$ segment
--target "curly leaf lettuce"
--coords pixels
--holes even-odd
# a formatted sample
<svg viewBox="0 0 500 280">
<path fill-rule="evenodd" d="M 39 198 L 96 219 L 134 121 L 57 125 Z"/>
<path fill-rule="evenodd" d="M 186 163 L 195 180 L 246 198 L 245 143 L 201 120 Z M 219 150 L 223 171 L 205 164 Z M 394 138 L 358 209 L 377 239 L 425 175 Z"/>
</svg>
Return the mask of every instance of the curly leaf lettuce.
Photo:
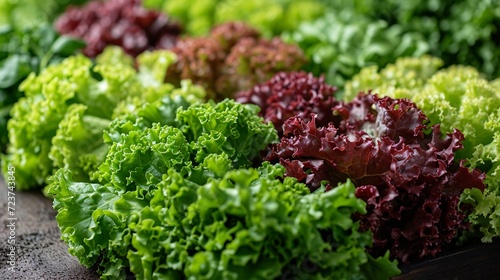
<svg viewBox="0 0 500 280">
<path fill-rule="evenodd" d="M 345 86 L 343 99 L 348 102 L 355 98 L 359 92 L 371 90 L 373 93 L 382 94 L 396 98 L 407 98 L 412 99 L 416 91 L 423 88 L 429 78 L 433 76 L 443 65 L 443 61 L 438 58 L 424 55 L 418 58 L 410 57 L 405 57 L 399 58 L 394 62 L 382 68 L 375 66 L 370 66 L 362 68 L 358 73 L 345 83 Z"/>
<path fill-rule="evenodd" d="M 367 254 L 364 247 L 371 243 L 371 232 L 359 232 L 359 224 L 350 218 L 353 213 L 365 211 L 364 203 L 355 197 L 353 184 L 349 182 L 339 186 L 331 192 L 310 194 L 305 186 L 290 178 L 280 181 L 285 169 L 278 165 L 274 166 L 267 164 L 258 169 L 246 169 L 228 170 L 220 177 L 206 178 L 203 183 L 193 182 L 172 167 L 150 191 L 137 190 L 124 192 L 109 185 L 96 185 L 72 182 L 59 173 L 56 200 L 55 206 L 59 213 L 57 219 L 63 233 L 63 238 L 71 248 L 70 252 L 78 257 L 83 264 L 90 266 L 99 261 L 101 277 L 125 278 L 125 268 L 129 267 L 134 276 L 141 279 L 163 278 L 168 279 L 237 279 L 243 276 L 248 279 L 274 279 L 284 275 L 299 275 L 303 278 L 320 279 L 344 279 L 356 275 L 357 279 L 387 279 L 399 273 L 396 263 L 389 261 L 388 255 L 375 259 Z"/>
<path fill-rule="evenodd" d="M 113 120 L 105 134 L 105 143 L 110 146 L 105 160 L 98 168 L 99 183 L 78 182 L 72 178 L 72 170 L 68 168 L 59 169 L 53 177 L 48 192 L 54 196 L 54 205 L 63 240 L 71 247 L 70 251 L 85 265 L 98 267 L 102 278 L 125 279 L 127 269 L 139 279 L 215 279 L 235 279 L 243 277 L 250 279 L 273 279 L 291 273 L 319 279 L 344 278 L 353 274 L 362 279 L 370 279 L 374 274 L 383 280 L 399 273 L 396 262 L 390 262 L 387 255 L 376 259 L 366 254 L 365 247 L 371 244 L 371 233 L 359 231 L 359 223 L 352 221 L 351 214 L 365 211 L 365 203 L 355 197 L 353 183 L 347 182 L 331 192 L 310 194 L 306 186 L 291 178 L 283 179 L 284 167 L 267 163 L 257 169 L 249 168 L 256 156 L 268 145 L 278 139 L 272 124 L 266 124 L 257 114 L 256 105 L 245 105 L 229 100 L 178 107 L 172 116 L 172 109 L 180 102 L 178 97 L 166 97 L 145 105 L 135 112 Z M 315 270 L 304 270 L 303 266 L 314 262 Z"/>
<path fill-rule="evenodd" d="M 427 52 L 429 47 L 424 39 L 420 34 L 413 32 L 404 32 L 403 28 L 397 24 L 392 25 L 381 19 L 375 20 L 368 16 L 357 13 L 346 7 L 327 11 L 324 15 L 313 20 L 302 22 L 298 28 L 282 35 L 285 41 L 298 44 L 304 51 L 309 61 L 304 70 L 311 72 L 315 75 L 325 74 L 326 80 L 329 84 L 341 86 L 363 67 L 372 65 L 379 66 L 384 66 L 402 56 L 419 56 Z"/>
<path fill-rule="evenodd" d="M 259 108 L 253 105 L 240 106 L 234 101 L 227 99 L 219 103 L 210 102 L 196 106 L 192 106 L 185 110 L 177 112 L 177 118 L 180 128 L 189 139 L 197 139 L 191 143 L 191 149 L 197 152 L 195 156 L 196 161 L 202 162 L 211 154 L 227 154 L 232 161 L 235 167 L 250 165 L 252 159 L 258 156 L 260 151 L 264 149 L 267 143 L 277 142 L 278 138 L 272 124 L 263 124 L 261 118 L 257 116 Z"/>
<path fill-rule="evenodd" d="M 118 118 L 114 120 L 104 134 L 105 143 L 111 146 L 105 160 L 99 167 L 97 175 L 101 182 L 108 182 L 126 189 L 129 185 L 142 187 L 146 189 L 154 182 L 160 179 L 168 169 L 173 168 L 187 172 L 194 166 L 201 165 L 214 165 L 214 173 L 219 174 L 224 172 L 217 169 L 226 166 L 233 168 L 241 166 L 249 166 L 254 158 L 270 143 L 277 141 L 277 135 L 272 125 L 264 123 L 256 114 L 257 107 L 252 105 L 244 105 L 228 99 L 219 103 L 211 102 L 191 105 L 180 97 L 173 96 L 164 98 L 153 103 L 147 104 L 135 112 Z M 226 163 L 218 167 L 222 160 Z"/>
<path fill-rule="evenodd" d="M 176 57 L 168 51 L 158 51 L 144 54 L 138 58 L 139 72 L 127 60 L 117 63 L 115 56 L 122 57 L 121 51 L 110 48 L 95 65 L 91 60 L 81 55 L 70 57 L 55 65 L 48 67 L 38 75 L 32 74 L 22 83 L 20 88 L 25 94 L 13 108 L 11 112 L 12 118 L 8 124 L 10 145 L 2 162 L 4 171 L 9 166 L 15 166 L 19 174 L 18 189 L 24 190 L 41 186 L 52 173 L 54 168 L 65 167 L 73 167 L 76 179 L 84 179 L 93 176 L 93 171 L 104 158 L 107 149 L 103 145 L 102 134 L 109 122 L 119 114 L 114 112 L 130 109 L 141 102 L 158 100 L 161 96 L 173 94 L 173 86 L 158 81 L 160 71 L 164 73 Z M 175 94 L 188 95 L 184 90 L 177 90 Z M 199 89 L 195 89 L 196 95 L 200 95 Z M 191 97 L 192 102 L 201 99 Z"/>
<path fill-rule="evenodd" d="M 107 149 L 102 140 L 103 131 L 108 127 L 110 120 L 90 115 L 86 115 L 87 106 L 80 104 L 71 104 L 68 109 L 65 116 L 61 121 L 55 136 L 52 139 L 52 145 L 49 153 L 49 157 L 53 162 L 53 166 L 60 167 L 66 166 L 72 169 L 74 178 L 78 180 L 83 180 L 89 176 L 91 176 L 105 156 Z"/>
<path fill-rule="evenodd" d="M 372 90 L 372 92 L 397 97 L 411 98 L 428 117 L 431 125 L 438 124 L 443 132 L 450 132 L 458 128 L 464 135 L 463 144 L 464 148 L 456 152 L 456 158 L 466 160 L 468 168 L 476 168 L 486 173 L 485 183 L 487 187 L 484 193 L 474 190 L 465 190 L 461 202 L 474 205 L 473 212 L 469 215 L 469 219 L 483 235 L 483 241 L 491 241 L 493 237 L 500 235 L 500 230 L 497 225 L 500 221 L 496 204 L 500 191 L 500 108 L 494 104 L 500 104 L 500 89 L 498 81 L 489 81 L 476 69 L 469 66 L 458 65 L 439 69 L 443 63 L 439 58 L 423 57 L 419 59 L 400 59 L 396 63 L 378 71 L 374 68 L 368 68 L 363 70 L 346 85 L 346 98 L 353 96 L 360 91 Z"/>
<path fill-rule="evenodd" d="M 468 228 L 468 224 L 465 220 L 467 207 L 458 207 L 461 192 L 470 188 L 484 189 L 484 175 L 478 170 L 470 170 L 454 159 L 454 153 L 462 148 L 463 134 L 456 130 L 443 136 L 438 125 L 429 128 L 425 126 L 426 116 L 413 103 L 406 99 L 381 98 L 375 95 L 360 95 L 351 102 L 336 106 L 333 111 L 343 119 L 339 124 L 330 123 L 324 126 L 317 126 L 314 118 L 307 122 L 298 117 L 288 118 L 283 127 L 284 134 L 279 144 L 271 146 L 265 160 L 281 163 L 287 168 L 287 176 L 292 176 L 305 183 L 313 191 L 321 187 L 324 180 L 328 182 L 326 189 L 332 189 L 340 182 L 350 179 L 356 185 L 356 196 L 367 202 L 367 214 L 358 216 L 363 229 L 370 229 L 373 233 L 374 243 L 370 251 L 379 256 L 389 249 L 392 257 L 405 262 L 436 255 L 461 231 Z"/>
</svg>

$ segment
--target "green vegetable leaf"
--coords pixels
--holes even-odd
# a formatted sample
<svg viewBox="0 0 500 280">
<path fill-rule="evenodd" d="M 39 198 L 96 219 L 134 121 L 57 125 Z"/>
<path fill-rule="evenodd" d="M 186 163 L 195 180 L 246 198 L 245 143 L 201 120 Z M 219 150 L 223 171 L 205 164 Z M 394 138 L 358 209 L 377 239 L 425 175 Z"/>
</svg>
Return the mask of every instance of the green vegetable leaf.
<svg viewBox="0 0 500 280">
<path fill-rule="evenodd" d="M 103 160 L 108 148 L 104 143 L 103 133 L 111 121 L 123 112 L 129 112 L 141 107 L 143 103 L 152 102 L 165 96 L 187 96 L 191 102 L 197 102 L 204 97 L 204 91 L 187 83 L 180 89 L 174 90 L 172 85 L 165 84 L 158 80 L 158 73 L 165 70 L 173 60 L 173 54 L 163 51 L 144 55 L 148 60 L 136 70 L 131 61 L 124 60 L 120 63 L 114 63 L 124 57 L 123 51 L 112 49 L 97 59 L 97 65 L 81 54 L 64 59 L 61 63 L 50 66 L 37 75 L 33 73 L 21 84 L 20 89 L 26 94 L 11 110 L 12 119 L 8 122 L 10 145 L 2 161 L 2 168 L 6 172 L 8 166 L 15 166 L 22 178 L 18 182 L 18 190 L 24 190 L 42 186 L 56 168 L 66 167 L 72 169 L 74 178 L 78 180 L 86 180 L 94 177 L 94 172 Z M 186 107 L 190 104 L 182 99 L 176 103 Z M 189 95 L 192 91 L 194 96 Z"/>
<path fill-rule="evenodd" d="M 63 36 L 58 38 L 54 41 L 50 47 L 49 51 L 55 54 L 61 55 L 64 56 L 68 56 L 74 54 L 76 50 L 83 48 L 86 44 L 83 41 L 68 37 Z"/>
<path fill-rule="evenodd" d="M 30 57 L 23 55 L 13 55 L 4 60 L 0 68 L 0 88 L 8 88 L 13 86 L 19 83 L 23 79 L 28 76 L 31 71 L 32 71 Z"/>
</svg>

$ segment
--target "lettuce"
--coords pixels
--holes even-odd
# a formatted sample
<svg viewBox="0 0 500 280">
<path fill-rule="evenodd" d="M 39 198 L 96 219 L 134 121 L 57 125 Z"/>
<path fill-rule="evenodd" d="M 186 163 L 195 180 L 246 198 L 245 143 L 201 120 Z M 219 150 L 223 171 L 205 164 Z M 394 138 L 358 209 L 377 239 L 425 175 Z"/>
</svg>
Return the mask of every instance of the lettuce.
<svg viewBox="0 0 500 280">
<path fill-rule="evenodd" d="M 264 38 L 257 30 L 241 22 L 228 22 L 214 27 L 208 36 L 202 37 L 187 37 L 180 39 L 171 50 L 175 53 L 178 59 L 168 70 L 167 81 L 175 85 L 182 79 L 190 79 L 194 83 L 204 87 L 210 99 L 221 100 L 225 98 L 233 98 L 236 92 L 250 89 L 253 85 L 265 81 L 280 71 L 293 71 L 298 69 L 306 62 L 302 51 L 297 45 L 284 43 L 280 38 L 276 37 L 269 40 Z"/>
<path fill-rule="evenodd" d="M 103 144 L 103 130 L 108 127 L 109 122 L 121 113 L 133 110 L 145 101 L 154 101 L 166 95 L 177 94 L 184 96 L 192 95 L 189 100 L 195 102 L 203 99 L 200 89 L 185 82 L 182 89 L 176 89 L 171 85 L 163 83 L 163 78 L 169 65 L 175 60 L 174 55 L 167 51 L 160 51 L 145 53 L 138 58 L 139 71 L 135 69 L 131 60 L 122 59 L 125 55 L 117 48 L 110 48 L 94 63 L 89 59 L 81 55 L 70 57 L 55 65 L 50 66 L 38 75 L 32 74 L 22 83 L 20 88 L 27 96 L 20 99 L 11 111 L 12 117 L 8 123 L 10 145 L 5 156 L 3 156 L 2 166 L 4 171 L 10 166 L 14 166 L 20 175 L 17 184 L 19 190 L 25 190 L 43 185 L 51 174 L 54 168 L 71 167 L 76 179 L 83 180 L 93 177 L 93 173 L 106 154 L 107 149 Z"/>
<path fill-rule="evenodd" d="M 400 56 L 419 56 L 427 52 L 429 47 L 424 37 L 416 32 L 405 32 L 404 28 L 397 24 L 391 24 L 381 19 L 375 19 L 367 15 L 355 12 L 347 5 L 342 7 L 329 10 L 323 15 L 312 20 L 302 22 L 296 29 L 283 33 L 282 36 L 286 42 L 298 44 L 305 52 L 309 62 L 303 69 L 316 75 L 324 74 L 328 83 L 334 85 L 341 86 L 363 67 L 372 65 L 381 66 L 394 62 Z"/>
<path fill-rule="evenodd" d="M 0 25 L 8 24 L 16 27 L 16 29 L 22 30 L 26 28 L 31 28 L 43 24 L 51 22 L 70 5 L 81 5 L 89 0 L 50 0 L 43 3 L 35 0 L 0 0 Z"/>
<path fill-rule="evenodd" d="M 48 24 L 40 24 L 39 26 L 23 29 L 18 29 L 11 25 L 0 26 L 0 151 L 4 152 L 8 142 L 7 129 L 7 122 L 10 117 L 10 111 L 13 105 L 24 94 L 19 91 L 19 86 L 24 79 L 26 79 L 31 72 L 38 73 L 49 65 L 58 63 L 63 59 L 76 53 L 77 51 L 85 46 L 84 42 L 64 36 L 59 36 L 55 30 Z"/>
<path fill-rule="evenodd" d="M 68 245 L 70 253 L 74 255 L 87 267 L 97 267 L 102 278 L 125 279 L 130 272 L 138 279 L 237 279 L 243 277 L 250 279 L 272 279 L 288 275 L 298 275 L 302 278 L 323 279 L 354 277 L 358 279 L 386 279 L 399 273 L 396 262 L 390 262 L 387 254 L 378 258 L 371 257 L 364 249 L 372 243 L 371 232 L 360 232 L 358 222 L 353 221 L 352 214 L 365 212 L 365 203 L 355 197 L 355 187 L 350 181 L 340 185 L 333 191 L 310 194 L 308 188 L 293 178 L 283 178 L 285 170 L 284 166 L 265 163 L 257 168 L 249 168 L 261 150 L 278 139 L 272 124 L 266 124 L 256 114 L 258 108 L 254 105 L 244 105 L 227 99 L 219 103 L 210 102 L 183 107 L 186 101 L 180 96 L 167 96 L 112 121 L 105 133 L 105 143 L 110 146 L 106 158 L 96 172 L 99 182 L 75 181 L 71 167 L 59 169 L 51 179 L 48 192 L 53 198 L 62 238 Z"/>
<path fill-rule="evenodd" d="M 485 183 L 488 187 L 484 193 L 474 190 L 465 190 L 461 202 L 474 205 L 474 211 L 470 214 L 469 219 L 483 235 L 483 241 L 491 241 L 493 237 L 500 235 L 498 208 L 497 203 L 500 193 L 500 108 L 494 104 L 500 104 L 500 89 L 498 81 L 489 81 L 476 69 L 469 66 L 458 65 L 439 69 L 443 63 L 440 59 L 428 57 L 417 59 L 411 59 L 403 58 L 379 71 L 375 68 L 364 69 L 346 85 L 346 98 L 353 96 L 359 91 L 371 90 L 376 93 L 380 93 L 395 97 L 411 98 L 428 117 L 431 125 L 439 123 L 443 132 L 450 132 L 458 128 L 466 138 L 462 141 L 464 148 L 456 152 L 457 159 L 464 159 L 469 168 L 476 168 L 486 173 Z"/>
<path fill-rule="evenodd" d="M 219 178 L 205 178 L 206 183 L 193 182 L 174 169 L 169 169 L 151 191 L 123 191 L 109 185 L 72 182 L 69 174 L 58 172 L 58 183 L 55 207 L 58 211 L 57 219 L 62 231 L 62 237 L 68 244 L 71 252 L 86 266 L 98 265 L 102 278 L 125 279 L 127 267 L 139 279 L 163 278 L 168 279 L 237 279 L 244 276 L 248 279 L 274 279 L 284 275 L 294 275 L 314 279 L 348 278 L 354 275 L 359 279 L 386 279 L 399 273 L 395 262 L 390 262 L 387 255 L 376 259 L 367 254 L 364 247 L 371 243 L 371 232 L 358 232 L 359 224 L 352 221 L 351 214 L 364 209 L 364 203 L 354 197 L 354 186 L 349 182 L 328 193 L 308 194 L 308 189 L 291 178 L 281 181 L 284 171 L 284 167 L 265 164 L 260 169 L 227 170 Z M 203 170 L 210 171 L 216 165 L 207 165 Z"/>
<path fill-rule="evenodd" d="M 476 188 L 482 192 L 484 175 L 478 170 L 470 170 L 454 159 L 455 153 L 462 148 L 463 134 L 457 129 L 443 137 L 438 124 L 430 128 L 425 125 L 426 117 L 413 103 L 406 99 L 381 98 L 375 95 L 361 94 L 351 102 L 337 105 L 333 110 L 335 114 L 341 116 L 342 121 L 322 126 L 317 126 L 313 117 L 310 121 L 305 121 L 298 117 L 290 117 L 283 125 L 283 135 L 279 144 L 271 145 L 265 160 L 280 163 L 286 167 L 286 175 L 293 177 L 306 184 L 313 191 L 321 187 L 323 181 L 327 180 L 326 190 L 334 189 L 337 184 L 350 179 L 356 187 L 356 196 L 367 202 L 367 214 L 357 216 L 363 228 L 373 231 L 374 245 L 369 251 L 375 255 L 383 254 L 386 250 L 390 250 L 391 256 L 404 262 L 408 262 L 430 256 L 435 256 L 452 241 L 457 233 L 469 228 L 466 220 L 467 206 L 459 207 L 460 195 L 467 189 Z"/>
<path fill-rule="evenodd" d="M 297 28 L 300 22 L 313 19 L 323 14 L 327 4 L 314 0 L 301 1 L 281 0 L 277 1 L 253 0 L 232 0 L 186 1 L 144 0 L 144 6 L 163 10 L 166 13 L 179 20 L 186 28 L 187 33 L 193 35 L 206 35 L 212 27 L 218 24 L 233 21 L 242 21 L 254 26 L 266 37 L 270 37 L 278 35 L 285 31 L 291 31 Z"/>
<path fill-rule="evenodd" d="M 283 135 L 283 124 L 289 118 L 295 116 L 305 120 L 310 120 L 312 115 L 315 114 L 315 121 L 319 126 L 326 125 L 330 122 L 334 121 L 339 118 L 333 115 L 333 108 L 339 103 L 334 97 L 337 88 L 326 83 L 323 76 L 316 78 L 312 73 L 300 72 L 281 72 L 276 74 L 267 82 L 253 86 L 251 89 L 240 92 L 236 95 L 236 101 L 243 103 L 248 103 L 258 105 L 261 109 L 259 115 L 265 118 L 267 121 L 272 123 L 277 130 L 280 137 Z"/>
<path fill-rule="evenodd" d="M 404 27 L 405 32 L 417 32 L 429 41 L 429 54 L 442 58 L 447 66 L 458 64 L 464 64 L 472 66 L 486 74 L 488 79 L 500 77 L 498 40 L 494 39 L 499 36 L 498 21 L 500 13 L 500 2 L 488 0 L 464 0 L 458 1 L 450 0 L 438 1 L 428 0 L 417 2 L 403 2 L 395 0 L 381 2 L 373 0 L 371 14 L 388 18 Z"/>
<path fill-rule="evenodd" d="M 443 65 L 444 62 L 438 58 L 426 55 L 417 58 L 407 57 L 398 58 L 395 62 L 381 68 L 377 66 L 370 66 L 362 68 L 358 73 L 345 83 L 343 100 L 350 101 L 356 97 L 359 92 L 371 90 L 374 93 L 382 94 L 396 98 L 407 98 L 412 99 L 417 92 L 423 88 L 429 78 L 433 76 Z"/>
<path fill-rule="evenodd" d="M 161 178 L 160 174 L 166 173 L 172 161 L 178 161 L 179 167 L 195 165 L 214 160 L 213 155 L 223 155 L 232 160 L 228 163 L 232 168 L 251 165 L 252 161 L 267 144 L 278 140 L 272 125 L 264 124 L 256 114 L 257 106 L 244 106 L 231 100 L 226 100 L 219 103 L 210 102 L 191 106 L 182 106 L 188 104 L 180 97 L 174 98 L 166 97 L 154 103 L 147 104 L 135 113 L 116 118 L 105 133 L 104 137 L 106 144 L 112 144 L 104 162 L 100 166 L 97 176 L 101 182 L 107 182 L 123 186 L 131 182 L 135 184 L 142 184 L 148 181 L 144 168 L 151 168 L 149 172 Z M 163 147 L 169 139 L 174 139 L 178 137 L 186 139 L 180 143 L 171 152 L 169 148 Z M 144 141 L 159 142 L 152 147 L 152 154 L 144 154 L 144 148 L 137 144 Z M 159 129 L 171 129 L 174 131 L 162 133 Z M 175 132 L 177 137 L 167 138 Z M 166 166 L 162 169 L 154 170 L 160 166 Z M 188 160 L 195 160 L 189 164 Z M 152 145 L 147 142 L 143 145 Z M 131 172 L 134 168 L 138 171 Z M 161 154 L 156 156 L 154 152 Z"/>
</svg>

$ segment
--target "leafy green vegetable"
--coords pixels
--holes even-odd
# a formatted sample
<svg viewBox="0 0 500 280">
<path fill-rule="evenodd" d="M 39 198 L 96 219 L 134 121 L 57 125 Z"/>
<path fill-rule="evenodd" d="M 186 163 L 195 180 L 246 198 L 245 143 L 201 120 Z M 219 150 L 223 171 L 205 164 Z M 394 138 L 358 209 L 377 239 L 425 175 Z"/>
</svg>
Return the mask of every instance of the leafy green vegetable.
<svg viewBox="0 0 500 280">
<path fill-rule="evenodd" d="M 0 0 L 0 25 L 5 24 L 15 25 L 16 29 L 22 30 L 25 28 L 29 28 L 38 26 L 41 24 L 52 22 L 59 14 L 63 12 L 66 7 L 70 5 L 79 5 L 88 1 L 86 0 L 50 0 L 41 2 L 36 0 Z"/>
<path fill-rule="evenodd" d="M 500 52 L 498 39 L 500 34 L 500 2 L 489 0 L 449 0 L 437 1 L 433 0 L 415 1 L 408 1 L 390 0 L 386 1 L 372 0 L 364 0 L 360 1 L 329 1 L 334 10 L 347 7 L 356 14 L 361 14 L 373 19 L 381 19 L 386 21 L 391 25 L 399 25 L 405 33 L 417 33 L 424 38 L 428 44 L 428 53 L 434 56 L 442 58 L 446 66 L 457 64 L 471 65 L 487 75 L 489 79 L 500 76 L 500 70 L 498 66 L 500 62 Z"/>
<path fill-rule="evenodd" d="M 26 95 L 12 108 L 12 119 L 8 122 L 10 144 L 2 163 L 4 172 L 8 166 L 15 166 L 20 175 L 17 183 L 18 189 L 24 190 L 41 186 L 52 173 L 53 168 L 66 167 L 73 169 L 75 178 L 82 180 L 93 177 L 93 172 L 104 158 L 107 149 L 103 144 L 103 130 L 108 127 L 109 122 L 123 112 L 133 111 L 146 101 L 154 101 L 166 95 L 175 94 L 185 96 L 193 94 L 189 100 L 193 102 L 202 100 L 204 95 L 202 90 L 185 82 L 183 88 L 174 90 L 172 85 L 163 83 L 163 76 L 175 57 L 171 52 L 163 51 L 145 53 L 138 58 L 139 71 L 126 60 L 120 60 L 124 55 L 121 50 L 110 48 L 97 61 L 94 66 L 91 60 L 81 55 L 70 57 L 64 60 L 59 64 L 48 67 L 38 75 L 32 74 L 22 83 L 20 88 Z"/>
<path fill-rule="evenodd" d="M 102 278 L 125 279 L 128 269 L 139 279 L 268 279 L 290 274 L 316 279 L 346 278 L 355 275 L 357 279 L 386 279 L 399 273 L 396 262 L 389 261 L 388 255 L 376 259 L 366 254 L 365 247 L 371 244 L 371 232 L 358 232 L 359 224 L 352 221 L 351 214 L 365 212 L 365 203 L 355 197 L 353 183 L 347 182 L 331 192 L 310 194 L 306 186 L 291 178 L 283 179 L 285 167 L 265 163 L 257 169 L 248 168 L 256 156 L 269 144 L 277 140 L 277 134 L 272 125 L 264 123 L 262 118 L 256 116 L 256 105 L 244 105 L 228 99 L 218 103 L 211 102 L 183 107 L 176 105 L 185 102 L 181 96 L 168 96 L 112 121 L 105 135 L 106 144 L 111 145 L 106 158 L 97 171 L 100 183 L 80 182 L 74 180 L 71 168 L 61 168 L 52 178 L 48 193 L 54 196 L 54 205 L 63 240 L 68 244 L 70 253 L 76 256 L 83 265 L 98 267 Z"/>
<path fill-rule="evenodd" d="M 305 21 L 295 30 L 283 34 L 284 41 L 296 43 L 304 50 L 310 62 L 303 68 L 315 75 L 325 74 L 327 82 L 334 85 L 343 85 L 345 81 L 357 73 L 363 67 L 373 65 L 384 66 L 402 56 L 419 56 L 427 52 L 429 47 L 421 34 L 413 32 L 407 32 L 399 25 L 392 25 L 381 19 L 377 20 L 365 15 L 356 13 L 348 8 L 341 8 L 329 11 L 313 21 Z"/>
<path fill-rule="evenodd" d="M 11 26 L 7 25 L 0 28 L 0 137 L 0 151 L 4 151 L 6 145 L 8 141 L 7 132 L 7 124 L 11 107 L 24 94 L 18 89 L 21 82 L 32 72 L 38 73 L 49 65 L 58 63 L 64 58 L 74 54 L 78 50 L 85 46 L 83 42 L 69 37 L 59 36 L 51 26 L 47 24 L 42 25 L 28 29 L 18 30 Z"/>
<path fill-rule="evenodd" d="M 500 76 L 500 52 L 498 39 L 500 35 L 500 2 L 488 0 L 466 0 L 456 1 L 452 0 L 438 1 L 428 0 L 421 2 L 414 2 L 391 0 L 385 3 L 384 11 L 379 10 L 383 5 L 379 5 L 374 9 L 378 14 L 384 13 L 386 17 L 391 18 L 403 26 L 407 32 L 418 32 L 428 39 L 431 54 L 443 59 L 446 66 L 457 64 L 471 65 L 487 75 L 489 79 Z"/>
<path fill-rule="evenodd" d="M 424 87 L 428 79 L 434 75 L 443 65 L 443 61 L 438 58 L 425 55 L 417 58 L 407 57 L 398 58 L 393 64 L 389 64 L 383 68 L 374 65 L 362 68 L 358 73 L 345 83 L 345 87 L 343 99 L 346 101 L 350 101 L 356 97 L 359 92 L 370 90 L 374 93 L 382 94 L 396 98 L 407 98 L 412 99 L 415 94 Z"/>
<path fill-rule="evenodd" d="M 284 0 L 214 0 L 204 1 L 200 0 L 190 1 L 186 1 L 144 0 L 144 6 L 161 9 L 173 17 L 181 21 L 186 28 L 187 32 L 192 35 L 206 35 L 214 25 L 221 23 L 233 21 L 243 21 L 256 28 L 266 37 L 278 35 L 285 31 L 295 30 L 301 21 L 311 20 L 323 14 L 327 5 L 315 0 L 300 1 Z"/>
<path fill-rule="evenodd" d="M 394 65 L 390 65 L 378 72 L 376 68 L 368 68 L 363 70 L 346 84 L 345 98 L 349 98 L 358 92 L 370 89 L 375 93 L 381 93 L 396 97 L 411 98 L 428 117 L 431 125 L 438 123 L 444 132 L 452 132 L 455 127 L 464 133 L 463 149 L 456 152 L 457 158 L 466 160 L 468 167 L 477 168 L 486 173 L 485 183 L 488 186 L 484 193 L 474 190 L 466 190 L 461 198 L 462 202 L 475 205 L 473 212 L 468 219 L 480 228 L 484 235 L 483 241 L 491 241 L 492 237 L 500 235 L 500 217 L 497 202 L 500 196 L 500 107 L 495 105 L 500 103 L 500 89 L 498 80 L 491 82 L 485 79 L 483 75 L 473 67 L 457 65 L 438 70 L 443 63 L 439 58 L 424 57 L 420 59 L 400 59 Z"/>
</svg>

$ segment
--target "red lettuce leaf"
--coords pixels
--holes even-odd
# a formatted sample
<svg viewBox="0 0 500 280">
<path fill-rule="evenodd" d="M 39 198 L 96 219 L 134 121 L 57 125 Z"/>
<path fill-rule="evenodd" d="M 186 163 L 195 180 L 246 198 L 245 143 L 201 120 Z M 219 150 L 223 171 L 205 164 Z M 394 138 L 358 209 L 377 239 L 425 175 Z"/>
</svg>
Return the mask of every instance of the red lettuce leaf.
<svg viewBox="0 0 500 280">
<path fill-rule="evenodd" d="M 371 230 L 374 235 L 374 243 L 370 251 L 375 255 L 382 255 L 388 248 L 393 257 L 405 262 L 429 256 L 435 256 L 446 244 L 450 243 L 459 230 L 467 229 L 470 225 L 465 221 L 466 213 L 460 210 L 458 204 L 460 195 L 466 187 L 484 189 L 484 174 L 476 170 L 470 171 L 460 163 L 454 161 L 454 153 L 462 147 L 463 134 L 457 130 L 443 136 L 438 125 L 429 128 L 425 125 L 427 118 L 411 101 L 404 99 L 381 98 L 370 94 L 360 94 L 355 100 L 346 104 L 336 104 L 332 114 L 341 116 L 342 120 L 337 125 L 330 123 L 324 126 L 318 125 L 314 114 L 305 121 L 302 116 L 294 116 L 285 121 L 283 127 L 283 136 L 280 142 L 271 146 L 264 160 L 279 162 L 286 167 L 286 175 L 294 177 L 307 184 L 312 192 L 320 187 L 322 181 L 327 180 L 327 191 L 348 178 L 357 186 L 356 195 L 367 203 L 367 215 L 358 215 L 362 228 Z"/>
<path fill-rule="evenodd" d="M 337 116 L 333 115 L 333 109 L 339 102 L 335 100 L 334 95 L 336 88 L 325 83 L 324 77 L 315 78 L 312 74 L 304 72 L 280 72 L 272 77 L 268 82 L 254 86 L 252 89 L 238 93 L 236 97 L 237 101 L 243 103 L 250 103 L 258 105 L 261 109 L 260 116 L 273 123 L 280 136 L 282 135 L 284 122 L 291 117 L 295 116 L 299 118 L 309 120 L 312 113 L 316 114 L 316 122 L 319 125 L 326 125 L 330 122 L 337 122 L 341 119 Z"/>
</svg>

